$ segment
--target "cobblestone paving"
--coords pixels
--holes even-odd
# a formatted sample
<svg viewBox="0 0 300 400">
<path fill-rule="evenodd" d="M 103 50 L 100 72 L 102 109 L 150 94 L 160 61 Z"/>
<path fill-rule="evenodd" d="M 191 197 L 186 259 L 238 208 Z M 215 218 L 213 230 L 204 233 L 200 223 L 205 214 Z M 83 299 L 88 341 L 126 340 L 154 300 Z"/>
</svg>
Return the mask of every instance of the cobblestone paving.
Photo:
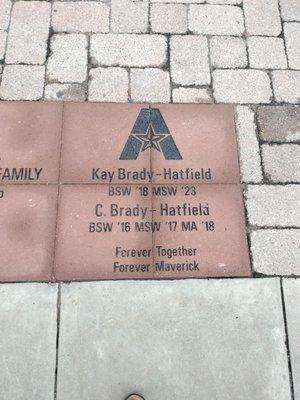
<svg viewBox="0 0 300 400">
<path fill-rule="evenodd" d="M 4 100 L 36 100 L 43 99 L 107 101 L 124 102 L 130 101 L 159 102 L 224 102 L 250 104 L 298 103 L 300 95 L 300 3 L 296 0 L 213 0 L 152 0 L 68 1 L 22 1 L 0 0 L 0 60 L 2 72 L 0 98 Z"/>
<path fill-rule="evenodd" d="M 300 252 L 300 8 L 300 0 L 189 0 L 23 1 L 0 0 L 0 100 L 44 100 L 123 102 L 236 103 L 236 120 L 247 223 L 253 273 L 257 279 L 206 281 L 187 281 L 188 291 L 183 282 L 171 283 L 156 282 L 147 284 L 140 293 L 140 283 L 126 282 L 49 285 L 29 283 L 0 285 L 0 323 L 3 333 L 0 338 L 0 384 L 7 387 L 3 399 L 93 399 L 100 398 L 121 399 L 133 391 L 140 391 L 147 400 L 178 399 L 218 398 L 248 400 L 300 400 L 299 302 Z M 177 312 L 182 323 L 175 326 L 167 321 L 174 321 Z M 129 349 L 120 354 L 125 338 Z M 113 386 L 98 379 L 102 374 Z M 117 364 L 118 383 L 112 371 Z M 44 384 L 37 390 L 36 381 Z M 156 306 L 158 296 L 162 308 Z"/>
</svg>

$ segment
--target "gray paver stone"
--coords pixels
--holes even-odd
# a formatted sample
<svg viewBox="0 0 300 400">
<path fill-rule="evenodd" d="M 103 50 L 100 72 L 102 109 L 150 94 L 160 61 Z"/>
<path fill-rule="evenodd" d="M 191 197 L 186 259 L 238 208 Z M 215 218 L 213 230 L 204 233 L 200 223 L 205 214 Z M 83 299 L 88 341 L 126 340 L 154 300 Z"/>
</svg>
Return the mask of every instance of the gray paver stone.
<svg viewBox="0 0 300 400">
<path fill-rule="evenodd" d="M 7 100 L 40 100 L 43 95 L 44 84 L 45 68 L 44 66 L 26 65 L 8 65 L 4 67 L 2 75 L 2 79 L 0 91 L 0 98 Z"/>
<path fill-rule="evenodd" d="M 187 30 L 187 7 L 183 4 L 153 4 L 151 8 L 150 15 L 150 20 L 151 28 L 153 32 L 164 33 L 185 33 Z"/>
<path fill-rule="evenodd" d="M 286 71 L 280 70 L 282 71 L 276 71 L 272 72 L 272 77 L 275 99 L 279 102 L 283 102 L 296 104 L 300 104 L 300 71 Z"/>
<path fill-rule="evenodd" d="M 87 37 L 83 34 L 72 33 L 74 34 L 57 34 L 52 36 L 51 41 L 51 54 L 48 61 L 47 68 L 47 76 L 50 81 L 65 83 L 80 83 L 86 80 L 87 76 L 87 44 L 88 46 Z"/>
<path fill-rule="evenodd" d="M 247 57 L 246 44 L 243 38 L 227 36 L 215 36 L 210 39 L 210 57 L 212 65 L 217 68 L 241 68 L 246 67 L 248 62 Z"/>
<path fill-rule="evenodd" d="M 45 62 L 47 49 L 47 42 L 50 26 L 51 4 L 45 1 L 19 1 L 14 3 L 7 43 L 6 60 L 5 58 L 6 63 L 11 64 L 25 63 L 26 64 L 42 64 Z"/>
<path fill-rule="evenodd" d="M 114 102 L 125 102 L 128 100 L 129 78 L 126 69 L 117 67 L 103 68 L 99 68 L 90 69 L 89 96 L 89 100 L 93 101 Z"/>
<path fill-rule="evenodd" d="M 9 24 L 10 17 L 10 13 L 12 4 L 11 0 L 0 0 L 0 29 L 7 29 Z"/>
<path fill-rule="evenodd" d="M 245 17 L 246 30 L 249 35 L 278 36 L 282 31 L 281 23 L 278 4 L 278 0 L 243 0 L 243 6 Z"/>
<path fill-rule="evenodd" d="M 300 5 L 299 0 L 280 0 L 281 12 L 282 17 L 284 21 L 300 21 Z"/>
<path fill-rule="evenodd" d="M 248 213 L 248 217 L 250 225 L 262 227 L 273 227 L 277 226 L 284 227 L 300 227 L 300 185 L 287 185 L 283 186 L 273 185 L 248 185 L 246 191 L 246 205 Z"/>
<path fill-rule="evenodd" d="M 194 33 L 208 35 L 241 35 L 244 31 L 244 23 L 243 14 L 241 8 L 239 7 L 228 5 L 191 5 L 189 8 L 189 13 L 188 17 L 189 21 L 189 29 Z"/>
<path fill-rule="evenodd" d="M 249 62 L 251 68 L 270 69 L 276 69 L 287 68 L 287 63 L 283 39 L 279 38 L 269 37 L 249 37 L 247 41 L 248 42 Z"/>
<path fill-rule="evenodd" d="M 165 103 L 170 101 L 170 79 L 168 71 L 164 71 L 159 69 L 153 68 L 147 68 L 143 69 L 131 69 L 131 99 L 136 102 L 160 102 Z"/>
<path fill-rule="evenodd" d="M 253 267 L 256 272 L 268 275 L 300 275 L 300 266 L 299 262 L 300 254 L 300 229 L 264 229 L 262 230 L 258 230 L 251 233 L 251 248 L 253 263 Z"/>
<path fill-rule="evenodd" d="M 112 32 L 121 33 L 146 33 L 148 30 L 148 10 L 149 6 L 148 4 L 148 0 L 111 0 L 111 26 Z"/>
<path fill-rule="evenodd" d="M 264 167 L 264 171 L 267 178 L 272 182 L 278 183 L 300 182 L 300 146 L 295 144 L 276 144 L 272 145 L 266 144 L 262 144 L 262 155 Z"/>
<path fill-rule="evenodd" d="M 210 94 L 208 89 L 204 88 L 187 88 L 182 87 L 178 88 L 174 88 L 172 94 L 174 104 L 175 103 L 211 103 L 212 101 L 211 94 Z"/>
<path fill-rule="evenodd" d="M 214 96 L 217 102 L 234 103 L 270 103 L 272 95 L 269 76 L 265 71 L 255 70 L 247 70 L 237 69 L 235 70 L 215 70 L 213 73 L 213 82 Z"/>
<path fill-rule="evenodd" d="M 236 124 L 239 150 L 239 154 L 242 182 L 261 182 L 263 178 L 262 174 L 260 153 L 258 140 L 256 135 L 255 116 L 253 111 L 248 106 L 238 106 L 236 109 Z"/>
<path fill-rule="evenodd" d="M 287 52 L 288 56 L 288 63 L 290 68 L 293 69 L 300 69 L 300 23 L 285 23 L 284 26 L 284 34 L 286 45 Z"/>
<path fill-rule="evenodd" d="M 54 31 L 75 32 L 109 32 L 109 6 L 101 2 L 91 1 L 56 1 L 53 3 L 52 18 L 52 27 Z"/>
<path fill-rule="evenodd" d="M 242 0 L 207 0 L 207 3 L 210 4 L 226 4 L 230 5 L 230 4 L 234 5 L 238 5 L 242 3 Z"/>
<path fill-rule="evenodd" d="M 264 106 L 258 107 L 257 114 L 260 139 L 270 142 L 292 142 L 300 140 L 300 107 L 290 106 Z"/>
<path fill-rule="evenodd" d="M 91 45 L 90 54 L 92 59 L 92 63 L 96 65 L 111 66 L 145 67 L 150 66 L 159 67 L 164 64 L 166 60 L 167 42 L 165 37 L 161 35 L 151 35 L 121 34 L 117 35 L 111 34 L 94 34 L 91 38 Z"/>
<path fill-rule="evenodd" d="M 180 36 L 175 35 L 171 37 L 170 46 L 171 51 L 170 60 L 170 64 L 171 76 L 173 83 L 184 85 L 205 85 L 210 84 L 211 79 L 210 74 L 208 55 L 208 43 L 207 38 L 196 36 Z"/>
<path fill-rule="evenodd" d="M 85 85 L 77 84 L 65 84 L 56 83 L 52 84 L 48 84 L 45 88 L 45 100 L 62 101 L 84 101 L 86 97 L 86 89 Z"/>
<path fill-rule="evenodd" d="M 7 34 L 6 31 L 1 31 L 0 29 L 0 60 L 2 60 L 4 58 L 6 43 Z"/>
</svg>

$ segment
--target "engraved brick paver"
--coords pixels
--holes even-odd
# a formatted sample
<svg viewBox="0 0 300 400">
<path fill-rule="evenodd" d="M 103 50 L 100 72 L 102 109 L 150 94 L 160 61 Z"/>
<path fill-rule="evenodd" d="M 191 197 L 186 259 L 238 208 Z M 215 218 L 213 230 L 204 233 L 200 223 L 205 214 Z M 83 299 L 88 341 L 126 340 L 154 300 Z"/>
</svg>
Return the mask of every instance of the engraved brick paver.
<svg viewBox="0 0 300 400">
<path fill-rule="evenodd" d="M 264 229 L 251 232 L 251 249 L 253 260 L 253 267 L 256 272 L 268 275 L 300 275 L 300 267 L 299 263 L 300 253 L 300 229 Z"/>
<path fill-rule="evenodd" d="M 56 348 L 57 314 L 57 285 L 47 284 L 29 283 L 25 284 L 0 284 L 0 323 L 1 327 L 0 344 L 0 371 L 1 398 L 5 399 L 22 400 L 26 399 L 37 400 L 52 400 L 54 396 Z"/>
<path fill-rule="evenodd" d="M 167 126 L 175 141 L 176 145 L 180 151 L 182 159 L 172 159 L 166 160 L 162 157 L 160 152 L 154 151 L 151 154 L 152 169 L 157 175 L 153 177 L 153 182 L 159 184 L 181 184 L 188 183 L 192 184 L 201 183 L 210 184 L 235 183 L 239 183 L 239 177 L 236 139 L 234 133 L 234 111 L 232 105 L 186 105 L 182 104 L 178 105 L 158 104 L 160 105 L 151 105 L 151 108 L 158 108 L 162 115 Z M 186 172 L 187 166 L 189 171 L 198 171 L 198 177 L 196 178 L 191 174 L 178 174 L 178 176 L 168 173 L 169 170 L 174 171 L 182 170 Z"/>
<path fill-rule="evenodd" d="M 19 281 L 36 280 L 47 281 L 51 280 L 53 264 L 57 201 L 57 187 L 51 185 L 47 186 L 39 185 L 6 185 L 8 186 L 0 185 L 1 197 L 0 221 L 1 227 L 0 236 L 1 242 L 0 281 Z"/>
<path fill-rule="evenodd" d="M 89 279 L 120 279 L 149 278 L 153 277 L 152 254 L 152 232 L 126 232 L 120 233 L 121 222 L 129 221 L 133 224 L 141 220 L 140 216 L 125 216 L 121 217 L 117 214 L 120 207 L 128 207 L 134 204 L 136 208 L 145 210 L 144 222 L 151 222 L 151 198 L 147 197 L 142 197 L 139 191 L 132 187 L 130 196 L 124 196 L 113 203 L 110 197 L 108 185 L 97 186 L 87 185 L 65 185 L 61 191 L 60 207 L 59 211 L 57 245 L 54 275 L 60 280 Z M 121 250 L 134 249 L 135 254 L 131 253 L 126 257 L 122 256 Z M 114 230 L 103 233 L 103 229 L 108 229 L 112 222 L 116 225 Z M 143 255 L 137 256 L 138 251 Z M 82 246 L 82 242 L 87 244 Z"/>
<path fill-rule="evenodd" d="M 239 180 L 237 149 L 234 131 L 234 108 L 230 105 L 193 105 L 103 104 L 55 103 L 3 102 L 0 115 L 4 136 L 2 147 L 0 175 L 4 187 L 0 189 L 0 202 L 2 213 L 3 239 L 5 256 L 2 260 L 0 279 L 5 280 L 94 279 L 217 276 L 250 276 L 250 268 L 242 196 Z M 171 262 L 166 254 L 175 250 L 180 252 L 177 263 Z M 231 252 L 224 252 L 233 241 L 236 245 Z M 54 242 L 54 233 L 57 225 L 56 248 Z M 14 252 L 18 239 L 20 252 Z M 149 135 L 153 135 L 153 142 L 147 141 Z M 55 257 L 55 269 L 52 275 L 54 253 Z M 17 261 L 21 252 L 22 264 Z M 201 233 L 200 243 L 197 232 Z M 20 238 L 17 231 L 24 235 Z M 148 254 L 145 261 L 144 251 Z"/>
<path fill-rule="evenodd" d="M 4 398 L 59 400 L 94 398 L 124 399 L 131 393 L 155 399 L 231 398 L 245 400 L 288 400 L 299 395 L 298 298 L 291 276 L 299 276 L 300 223 L 299 162 L 300 116 L 300 79 L 299 48 L 300 5 L 298 0 L 106 0 L 19 1 L 0 0 L 0 99 L 15 102 L 0 101 L 0 178 L 0 237 L 0 281 L 113 279 L 117 277 L 123 280 L 114 284 L 98 283 L 81 298 L 85 284 L 63 286 L 62 294 L 53 286 L 55 321 L 49 320 L 48 286 L 18 284 L 17 291 L 9 284 L 0 305 L 4 323 L 0 340 L 0 385 Z M 248 276 L 252 273 L 262 279 L 170 282 L 125 282 L 124 278 L 160 278 Z M 279 279 L 265 279 L 269 274 L 290 277 L 283 285 L 286 314 L 283 319 Z M 84 352 L 72 323 L 64 328 L 64 318 L 74 318 L 77 326 L 83 326 Z M 170 105 L 157 103 L 235 103 L 216 108 L 206 105 Z M 77 358 L 85 361 L 85 368 L 76 373 Z M 118 346 L 126 337 L 130 339 L 130 346 Z M 55 366 L 56 332 L 59 361 Z M 104 223 L 114 222 L 112 233 Z M 207 358 L 207 348 L 217 350 Z M 213 314 L 211 304 L 222 316 Z M 84 101 L 104 104 L 78 104 Z M 117 241 L 124 247 L 116 251 Z M 49 344 L 49 329 L 54 343 Z"/>
<path fill-rule="evenodd" d="M 154 221 L 161 222 L 163 227 L 154 236 L 154 278 L 172 278 L 206 276 L 249 276 L 249 270 L 250 264 L 248 256 L 248 250 L 245 238 L 246 234 L 244 224 L 244 211 L 242 205 L 241 188 L 237 185 L 196 185 L 194 190 L 198 193 L 190 199 L 188 205 L 192 207 L 199 207 L 199 201 L 203 208 L 209 210 L 209 217 L 212 222 L 208 222 L 204 214 L 182 215 L 176 216 L 177 224 L 196 223 L 202 225 L 202 230 L 199 226 L 199 236 L 184 231 L 170 232 L 168 222 L 171 218 L 172 208 L 176 209 L 178 204 L 182 204 L 187 200 L 184 191 L 178 190 L 176 197 L 170 195 L 163 198 L 153 198 L 153 208 L 161 213 L 159 217 L 154 214 Z M 192 255 L 182 254 L 169 255 L 165 249 L 177 249 L 182 246 L 189 249 Z M 177 263 L 189 263 L 189 268 L 185 269 L 181 267 L 172 270 L 169 266 L 174 266 L 175 259 Z M 207 227 L 216 230 L 207 235 L 206 231 Z M 225 251 L 230 247 L 231 243 L 235 243 L 230 252 Z M 232 225 L 230 221 L 236 221 Z M 226 231 L 226 239 L 223 235 Z"/>
<path fill-rule="evenodd" d="M 0 102 L 0 123 L 1 127 L 0 146 L 0 184 L 8 184 L 12 183 L 25 184 L 50 183 L 58 183 L 62 118 L 62 104 L 41 102 L 37 103 L 23 102 Z"/>
<path fill-rule="evenodd" d="M 6 63 L 11 64 L 15 63 L 36 64 L 44 64 L 46 57 L 48 33 L 50 26 L 50 17 L 51 7 L 50 3 L 43 1 L 21 1 L 14 3 L 13 7 L 9 32 L 6 56 Z"/>
<path fill-rule="evenodd" d="M 109 32 L 109 7 L 104 3 L 89 1 L 56 1 L 53 5 L 51 26 L 55 31 L 74 32 Z"/>
</svg>

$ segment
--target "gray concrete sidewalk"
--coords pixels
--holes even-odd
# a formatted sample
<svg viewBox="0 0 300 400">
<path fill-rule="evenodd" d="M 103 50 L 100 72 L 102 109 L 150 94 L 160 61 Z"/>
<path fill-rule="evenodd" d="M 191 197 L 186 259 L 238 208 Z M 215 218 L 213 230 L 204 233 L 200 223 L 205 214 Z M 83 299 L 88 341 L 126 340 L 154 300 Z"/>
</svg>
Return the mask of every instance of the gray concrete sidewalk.
<svg viewBox="0 0 300 400">
<path fill-rule="evenodd" d="M 300 317 L 299 312 L 300 290 L 299 279 L 266 278 L 262 279 L 247 279 L 205 280 L 72 283 L 59 285 L 30 283 L 24 284 L 1 284 L 0 289 L 0 369 L 1 399 L 27 400 L 96 400 L 100 399 L 121 400 L 132 392 L 139 393 L 147 400 L 218 399 L 255 400 L 300 400 L 300 382 Z"/>
</svg>

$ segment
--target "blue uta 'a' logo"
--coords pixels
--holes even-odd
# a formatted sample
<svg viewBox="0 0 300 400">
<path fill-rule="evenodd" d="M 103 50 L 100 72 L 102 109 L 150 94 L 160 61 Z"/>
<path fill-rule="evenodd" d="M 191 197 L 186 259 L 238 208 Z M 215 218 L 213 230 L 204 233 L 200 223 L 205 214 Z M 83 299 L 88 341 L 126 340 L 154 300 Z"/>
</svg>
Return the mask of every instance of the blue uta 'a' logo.
<svg viewBox="0 0 300 400">
<path fill-rule="evenodd" d="M 136 160 L 141 152 L 152 148 L 162 153 L 166 160 L 182 160 L 182 157 L 164 120 L 159 109 L 154 109 L 142 108 L 137 118 L 127 141 L 119 159 L 122 160 Z"/>
</svg>

